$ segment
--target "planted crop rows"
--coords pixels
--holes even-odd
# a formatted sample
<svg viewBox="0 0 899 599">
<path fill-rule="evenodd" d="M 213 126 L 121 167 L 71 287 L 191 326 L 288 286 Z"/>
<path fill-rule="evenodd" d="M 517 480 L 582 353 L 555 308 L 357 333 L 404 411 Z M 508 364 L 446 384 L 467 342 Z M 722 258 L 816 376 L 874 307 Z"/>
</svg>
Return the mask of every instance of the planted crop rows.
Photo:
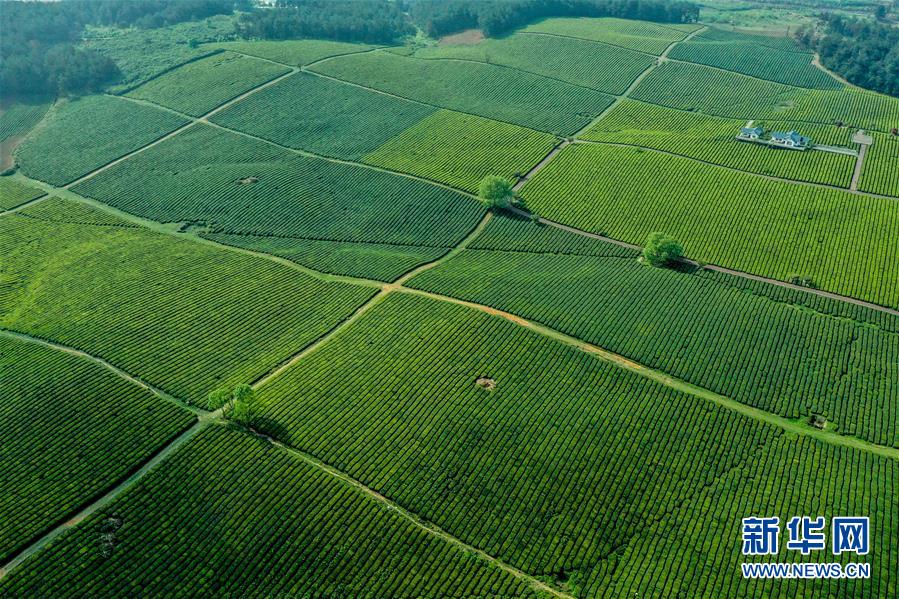
<svg viewBox="0 0 899 599">
<path fill-rule="evenodd" d="M 372 289 L 320 281 L 286 266 L 145 230 L 128 227 L 63 223 L 69 202 L 47 200 L 0 220 L 0 251 L 5 259 L 0 288 L 0 326 L 72 346 L 102 358 L 180 398 L 197 402 L 218 385 L 251 382 L 269 372 L 341 321 L 374 293 Z"/>
<path fill-rule="evenodd" d="M 17 137 L 26 133 L 40 121 L 46 113 L 50 106 L 50 102 L 36 103 L 24 103 L 18 102 L 0 111 L 0 143 L 4 142 L 9 139 Z"/>
<path fill-rule="evenodd" d="M 187 64 L 151 80 L 128 93 L 129 97 L 145 100 L 194 116 L 199 117 L 220 105 L 245 92 L 289 72 L 289 68 L 264 61 L 227 52 L 223 52 Z"/>
<path fill-rule="evenodd" d="M 700 26 L 693 24 L 663 24 L 612 18 L 550 18 L 526 27 L 523 31 L 567 36 L 606 43 L 660 56 L 670 44 L 683 39 Z"/>
<path fill-rule="evenodd" d="M 21 183 L 8 177 L 0 177 L 0 209 L 10 209 L 45 195 L 44 191 Z"/>
<path fill-rule="evenodd" d="M 306 73 L 298 73 L 232 106 L 213 117 L 212 121 L 225 127 L 245 132 L 287 146 L 329 156 L 357 160 L 434 112 L 434 108 Z"/>
<path fill-rule="evenodd" d="M 883 314 L 884 322 L 861 315 L 796 309 L 793 296 L 773 300 L 745 292 L 741 286 L 722 277 L 707 278 L 643 266 L 612 244 L 590 240 L 595 247 L 568 255 L 552 253 L 558 249 L 535 250 L 546 245 L 540 238 L 545 227 L 499 220 L 491 221 L 486 231 L 486 245 L 475 241 L 470 247 L 493 246 L 493 250 L 470 249 L 415 278 L 406 285 L 502 309 L 534 320 L 736 400 L 790 418 L 804 419 L 814 414 L 824 415 L 835 430 L 877 443 L 899 447 L 899 390 L 889 382 L 899 377 L 899 318 Z M 533 248 L 510 252 L 497 249 L 504 246 L 522 246 L 530 240 Z M 521 236 L 515 245 L 497 242 L 514 234 Z"/>
<path fill-rule="evenodd" d="M 519 34 L 499 39 L 486 40 L 474 45 L 450 45 L 428 46 L 415 52 L 414 57 L 425 59 L 460 59 L 507 66 L 613 94 L 622 94 L 636 78 L 654 62 L 654 58 L 646 54 L 618 47 L 586 40 L 555 36 Z"/>
<path fill-rule="evenodd" d="M 894 596 L 899 580 L 899 504 L 895 501 L 899 488 L 899 466 L 896 461 L 854 449 L 833 446 L 801 437 L 791 440 L 784 435 L 763 448 L 753 459 L 723 476 L 690 501 L 628 543 L 615 558 L 596 567 L 596 583 L 611 589 L 608 594 L 623 597 L 645 596 L 768 597 L 842 597 L 881 598 Z M 816 562 L 869 563 L 871 568 L 871 579 L 775 579 L 748 581 L 740 576 L 740 564 L 750 561 L 789 563 Z M 780 517 L 782 534 L 778 555 L 752 559 L 741 554 L 741 520 L 748 514 L 763 514 Z M 831 517 L 862 514 L 870 517 L 870 553 L 864 557 L 845 553 L 838 557 L 831 555 Z M 786 548 L 786 523 L 792 516 L 810 514 L 826 518 L 827 551 L 813 551 L 809 558 Z"/>
<path fill-rule="evenodd" d="M 840 89 L 844 86 L 840 82 L 812 64 L 813 54 L 799 51 L 798 47 L 779 49 L 755 43 L 755 36 L 748 36 L 745 41 L 734 34 L 725 40 L 707 38 L 700 34 L 690 40 L 676 45 L 668 55 L 671 59 L 697 63 L 740 73 L 763 79 L 800 87 L 826 89 Z"/>
<path fill-rule="evenodd" d="M 852 156 L 820 151 L 791 151 L 737 140 L 736 136 L 747 122 L 672 109 L 636 101 L 626 100 L 619 104 L 584 135 L 581 139 L 653 148 L 745 171 L 795 180 L 821 183 L 849 188 L 856 159 Z M 788 131 L 796 128 L 819 144 L 858 148 L 850 142 L 852 130 L 823 125 L 769 121 L 758 121 L 753 123 L 770 131 Z"/>
<path fill-rule="evenodd" d="M 11 338 L 0 333 L 0 371 L 4 400 L 0 405 L 0 464 L 5 492 L 0 497 L 0 562 L 4 562 L 57 523 L 66 520 L 82 505 L 124 476 L 194 421 L 193 414 L 83 358 L 33 343 Z"/>
<path fill-rule="evenodd" d="M 25 175 L 57 185 L 66 184 L 102 166 L 163 136 L 186 123 L 184 119 L 168 112 L 115 97 L 96 95 L 74 100 L 70 100 L 54 109 L 40 129 L 29 137 L 16 151 L 17 161 Z"/>
<path fill-rule="evenodd" d="M 583 229 L 641 245 L 652 231 L 664 231 L 679 240 L 692 258 L 780 280 L 805 279 L 823 289 L 892 307 L 899 307 L 899 246 L 891 242 L 899 231 L 899 203 L 832 190 L 774 181 L 649 151 L 600 145 L 581 144 L 567 148 L 522 189 L 529 206 L 543 216 Z"/>
<path fill-rule="evenodd" d="M 693 397 L 689 397 L 500 318 L 463 307 L 403 294 L 392 294 L 323 347 L 261 389 L 265 410 L 260 420 L 265 431 L 330 463 L 461 539 L 529 573 L 562 579 L 582 579 L 592 566 L 658 518 L 752 454 L 758 446 L 777 436 L 780 431 Z M 635 464 L 654 463 L 653 469 L 627 467 L 620 459 L 625 455 Z M 496 386 L 490 391 L 477 384 L 484 377 Z"/>
<path fill-rule="evenodd" d="M 99 512 L 0 582 L 0 594 L 11 596 L 118 596 L 135 594 L 153 596 L 336 596 L 513 596 L 532 595 L 524 582 L 418 527 L 357 489 L 284 450 L 251 435 L 220 426 L 211 426 L 106 509 Z M 104 553 L 101 547 L 104 538 L 109 545 Z"/>
<path fill-rule="evenodd" d="M 438 247 L 445 248 L 456 244 L 473 228 L 485 211 L 480 203 L 451 190 L 390 173 L 298 155 L 259 141 L 205 126 L 197 126 L 118 165 L 74 188 L 78 193 L 103 201 L 127 212 L 162 222 L 191 222 L 201 224 L 201 232 L 247 236 L 246 245 L 253 248 L 259 241 L 249 236 Z M 381 266 L 373 264 L 371 272 L 363 261 L 354 273 L 363 276 L 380 272 Z M 312 259 L 307 264 L 315 269 L 319 263 Z"/>
<path fill-rule="evenodd" d="M 874 142 L 868 149 L 862 167 L 862 171 L 859 183 L 860 190 L 878 194 L 899 197 L 899 136 L 873 134 Z"/>
<path fill-rule="evenodd" d="M 562 135 L 573 133 L 587 124 L 615 100 L 612 96 L 559 81 L 494 65 L 460 61 L 428 61 L 400 56 L 388 52 L 378 52 L 338 57 L 314 66 L 313 70 L 322 74 L 430 104 Z"/>
<path fill-rule="evenodd" d="M 516 176 L 527 172 L 543 158 L 559 141 L 551 135 L 475 116 L 442 110 L 428 117 L 364 157 L 362 161 L 392 170 L 409 173 L 451 185 L 474 193 L 485 175 L 499 175 L 514 181 Z"/>
<path fill-rule="evenodd" d="M 204 233 L 203 237 L 220 243 L 283 257 L 296 263 L 310 266 L 320 271 L 339 275 L 360 276 L 383 281 L 392 281 L 421 264 L 435 260 L 449 251 L 451 247 L 440 247 L 358 242 L 346 242 L 297 238 L 213 233 Z"/>
<path fill-rule="evenodd" d="M 899 99 L 865 91 L 848 88 L 837 90 L 818 90 L 799 88 L 697 65 L 669 61 L 662 64 L 645 78 L 630 96 L 635 99 L 680 109 L 742 119 L 763 119 L 797 121 L 831 124 L 839 121 L 849 126 L 888 132 L 899 123 Z"/>
</svg>

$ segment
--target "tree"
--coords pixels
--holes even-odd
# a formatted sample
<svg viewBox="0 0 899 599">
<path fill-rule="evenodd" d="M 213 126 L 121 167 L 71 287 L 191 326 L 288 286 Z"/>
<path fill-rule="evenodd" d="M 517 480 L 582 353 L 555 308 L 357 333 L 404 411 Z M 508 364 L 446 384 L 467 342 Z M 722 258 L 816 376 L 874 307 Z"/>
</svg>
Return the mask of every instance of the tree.
<svg viewBox="0 0 899 599">
<path fill-rule="evenodd" d="M 684 252 L 682 245 L 672 237 L 664 233 L 658 232 L 653 232 L 648 237 L 642 253 L 643 259 L 651 265 L 659 267 L 667 265 L 681 258 Z"/>
<path fill-rule="evenodd" d="M 479 196 L 490 209 L 504 209 L 510 207 L 514 194 L 512 183 L 503 177 L 488 175 L 483 178 L 479 186 Z"/>
<path fill-rule="evenodd" d="M 232 394 L 234 404 L 230 414 L 230 419 L 246 426 L 252 423 L 259 411 L 259 401 L 253 389 L 248 384 L 242 384 L 235 387 Z"/>
<path fill-rule="evenodd" d="M 231 390 L 224 388 L 219 388 L 210 393 L 207 397 L 207 407 L 211 410 L 222 409 L 224 417 L 248 427 L 258 414 L 260 406 L 257 396 L 251 386 L 246 384 L 238 384 Z"/>
<path fill-rule="evenodd" d="M 227 388 L 218 388 L 207 395 L 207 408 L 211 410 L 217 410 L 226 406 L 231 400 L 232 394 Z"/>
</svg>

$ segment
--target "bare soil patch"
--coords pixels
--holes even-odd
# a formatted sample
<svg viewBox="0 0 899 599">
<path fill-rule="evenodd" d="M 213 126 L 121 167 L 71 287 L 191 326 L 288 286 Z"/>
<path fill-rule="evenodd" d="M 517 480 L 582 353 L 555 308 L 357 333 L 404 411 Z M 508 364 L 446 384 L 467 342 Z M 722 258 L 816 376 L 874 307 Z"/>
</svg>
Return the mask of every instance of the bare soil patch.
<svg viewBox="0 0 899 599">
<path fill-rule="evenodd" d="M 443 37 L 439 39 L 439 45 L 473 45 L 481 42 L 484 38 L 483 32 L 478 29 L 470 29 L 461 32 Z"/>
<path fill-rule="evenodd" d="M 477 386 L 488 391 L 492 391 L 496 388 L 496 384 L 495 380 L 489 377 L 480 377 L 474 382 Z"/>
<path fill-rule="evenodd" d="M 249 177 L 245 177 L 237 180 L 238 185 L 247 185 L 256 183 L 260 180 L 256 177 L 251 176 Z"/>
<path fill-rule="evenodd" d="M 0 142 L 0 172 L 4 171 L 13 167 L 15 163 L 13 155 L 13 151 L 25 137 L 24 135 L 21 136 L 11 137 Z"/>
</svg>

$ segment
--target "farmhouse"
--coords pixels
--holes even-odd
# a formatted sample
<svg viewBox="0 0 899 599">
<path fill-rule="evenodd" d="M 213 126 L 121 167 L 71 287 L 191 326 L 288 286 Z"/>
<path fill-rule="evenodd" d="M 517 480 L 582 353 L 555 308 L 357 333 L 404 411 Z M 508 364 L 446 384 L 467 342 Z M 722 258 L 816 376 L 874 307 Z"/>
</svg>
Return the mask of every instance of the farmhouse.
<svg viewBox="0 0 899 599">
<path fill-rule="evenodd" d="M 800 148 L 804 149 L 810 146 L 812 141 L 810 138 L 800 135 L 797 131 L 793 130 L 788 132 L 772 132 L 771 137 L 771 141 L 772 143 L 792 148 Z"/>
<path fill-rule="evenodd" d="M 757 127 L 744 127 L 740 129 L 739 137 L 745 139 L 757 140 L 764 134 L 764 129 L 761 127 L 755 126 Z"/>
</svg>

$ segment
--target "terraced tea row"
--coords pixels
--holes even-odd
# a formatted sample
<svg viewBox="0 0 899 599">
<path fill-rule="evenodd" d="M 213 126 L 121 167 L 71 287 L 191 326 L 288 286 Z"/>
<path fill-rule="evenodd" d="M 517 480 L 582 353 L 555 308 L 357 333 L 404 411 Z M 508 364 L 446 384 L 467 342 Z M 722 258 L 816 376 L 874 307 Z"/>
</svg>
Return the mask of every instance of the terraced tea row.
<svg viewBox="0 0 899 599">
<path fill-rule="evenodd" d="M 428 61 L 400 56 L 389 52 L 380 51 L 337 57 L 313 66 L 315 72 L 429 104 L 494 119 L 564 136 L 578 131 L 611 104 L 614 98 L 606 94 L 552 79 L 493 65 L 459 61 Z"/>
<path fill-rule="evenodd" d="M 689 397 L 502 319 L 463 307 L 405 294 L 393 294 L 364 314 L 356 323 L 260 390 L 265 409 L 258 424 L 269 433 L 337 467 L 464 541 L 531 574 L 578 581 L 596 563 L 660 516 L 745 459 L 780 432 L 709 403 Z M 652 470 L 630 467 L 627 481 L 618 473 L 630 461 L 657 464 Z M 661 435 L 650 423 L 679 422 Z"/>
<path fill-rule="evenodd" d="M 899 137 L 873 133 L 874 144 L 869 147 L 866 153 L 858 186 L 860 190 L 899 198 Z"/>
<path fill-rule="evenodd" d="M 4 563 L 13 555 L 127 474 L 195 420 L 191 413 L 83 358 L 34 343 L 11 338 L 0 331 L 0 378 L 4 399 L 0 407 L 0 464 L 5 492 L 0 497 L 0 562 Z"/>
<path fill-rule="evenodd" d="M 197 117 L 202 115 L 249 90 L 287 73 L 291 70 L 272 63 L 227 52 L 223 52 L 187 64 L 153 79 L 129 92 L 129 97 L 145 100 Z"/>
<path fill-rule="evenodd" d="M 899 447 L 899 390 L 890 382 L 899 379 L 899 318 L 883 314 L 881 318 L 843 312 L 838 304 L 798 308 L 795 297 L 770 299 L 759 289 L 746 290 L 737 277 L 691 275 L 640 265 L 633 254 L 604 242 L 582 238 L 585 248 L 574 248 L 564 255 L 546 241 L 548 227 L 494 218 L 483 235 L 458 256 L 410 280 L 408 286 L 479 303 L 520 315 L 749 405 L 790 418 L 807 418 L 816 413 L 825 417 L 830 428 L 877 443 Z M 578 237 L 556 230 L 554 236 Z"/>
<path fill-rule="evenodd" d="M 660 56 L 668 46 L 687 37 L 689 33 L 699 28 L 698 24 L 664 24 L 613 18 L 549 18 L 524 28 L 523 32 L 532 32 L 565 36 L 606 43 Z"/>
<path fill-rule="evenodd" d="M 803 438 L 793 439 L 783 436 L 765 446 L 754 458 L 722 477 L 684 505 L 630 541 L 617 556 L 600 564 L 592 576 L 599 588 L 610 589 L 603 595 L 623 597 L 646 596 L 747 597 L 842 597 L 881 598 L 894 596 L 899 579 L 899 528 L 896 524 L 899 513 L 895 499 L 899 486 L 899 467 L 896 460 L 873 456 L 862 451 L 835 447 Z M 870 564 L 871 578 L 863 580 L 841 579 L 775 579 L 748 581 L 740 576 L 740 564 L 751 561 L 778 563 L 829 562 Z M 750 514 L 779 516 L 782 529 L 778 555 L 750 559 L 740 553 L 741 519 Z M 870 515 L 870 553 L 863 557 L 845 553 L 838 557 L 830 554 L 831 519 L 835 516 Z M 825 518 L 828 549 L 805 556 L 786 547 L 786 523 L 792 516 L 809 515 Z"/>
<path fill-rule="evenodd" d="M 396 53 L 423 59 L 458 59 L 505 66 L 583 86 L 611 94 L 621 95 L 635 79 L 655 61 L 652 56 L 624 48 L 573 38 L 543 35 L 517 34 L 505 38 L 485 40 L 473 45 L 444 45 L 428 46 L 418 49 L 406 47 L 390 50 Z"/>
<path fill-rule="evenodd" d="M 636 149 L 579 143 L 566 149 L 524 186 L 522 193 L 531 208 L 543 216 L 585 230 L 641 245 L 652 231 L 665 231 L 682 242 L 691 258 L 780 280 L 805 279 L 822 289 L 896 308 L 899 304 L 899 246 L 891 242 L 899 230 L 899 204 L 892 200 L 866 197 L 830 189 L 781 182 L 698 163 L 689 159 Z"/>
<path fill-rule="evenodd" d="M 148 144 L 187 123 L 184 119 L 169 112 L 115 97 L 95 95 L 68 101 L 55 107 L 39 130 L 35 132 L 17 148 L 16 156 L 22 172 L 30 177 L 58 185 L 66 184 L 121 157 L 126 154 Z"/>
<path fill-rule="evenodd" d="M 320 281 L 286 266 L 132 227 L 65 223 L 71 204 L 51 198 L 0 219 L 0 252 L 4 257 L 4 269 L 0 276 L 0 326 L 39 337 L 52 339 L 95 355 L 187 401 L 198 401 L 218 385 L 250 382 L 264 375 L 344 319 L 374 293 L 373 289 Z"/>
<path fill-rule="evenodd" d="M 205 596 L 246 595 L 248 588 L 253 596 L 364 595 L 466 596 L 491 595 L 512 597 L 533 595 L 526 583 L 416 525 L 363 492 L 265 440 L 215 424 L 205 430 L 105 510 L 95 514 L 0 582 L 0 594 L 12 596 L 74 596 L 111 597 L 131 594 Z"/>
<path fill-rule="evenodd" d="M 0 210 L 11 209 L 35 199 L 44 195 L 44 191 L 7 177 L 0 177 Z"/>
<path fill-rule="evenodd" d="M 511 180 L 527 172 L 552 150 L 559 140 L 551 135 L 475 116 L 442 110 L 426 118 L 365 156 L 362 161 L 392 170 L 409 173 L 448 184 L 476 194 L 481 179 L 488 175 L 499 175 Z"/>
<path fill-rule="evenodd" d="M 434 112 L 434 108 L 306 73 L 299 73 L 263 90 L 217 114 L 211 119 L 217 124 L 244 132 L 290 147 L 328 156 L 357 160 Z"/>
<path fill-rule="evenodd" d="M 482 205 L 458 193 L 434 185 L 367 168 L 298 155 L 266 143 L 203 125 L 198 125 L 119 164 L 75 187 L 75 191 L 130 213 L 161 222 L 199 223 L 201 235 L 228 235 L 229 243 L 251 248 L 263 247 L 287 258 L 306 257 L 306 265 L 359 276 L 399 276 L 410 263 L 409 248 L 396 248 L 395 264 L 384 264 L 384 250 L 368 245 L 350 251 L 363 259 L 336 262 L 327 256 L 351 243 L 449 248 L 466 236 L 484 213 Z M 292 249 L 309 247 L 306 240 L 340 243 L 323 252 Z M 432 256 L 433 250 L 413 251 L 417 255 Z M 291 241 L 279 241 L 266 238 L 287 238 Z M 371 267 L 364 255 L 371 253 Z"/>
<path fill-rule="evenodd" d="M 706 65 L 740 73 L 762 79 L 800 87 L 824 89 L 843 89 L 843 84 L 812 64 L 813 54 L 801 51 L 797 45 L 778 48 L 758 43 L 758 36 L 745 36 L 738 33 L 728 32 L 724 34 L 703 32 L 687 41 L 674 46 L 668 56 L 673 59 Z"/>
<path fill-rule="evenodd" d="M 855 156 L 819 151 L 793 151 L 736 140 L 737 135 L 747 122 L 672 109 L 625 99 L 580 138 L 587 140 L 624 144 L 657 149 L 745 171 L 795 180 L 849 187 L 855 165 Z M 787 131 L 798 129 L 817 144 L 838 146 L 853 149 L 858 147 L 851 142 L 852 130 L 833 126 L 773 121 L 756 121 L 753 126 L 760 126 L 769 131 Z"/>
<path fill-rule="evenodd" d="M 852 88 L 836 90 L 818 90 L 793 87 L 698 65 L 669 61 L 654 69 L 629 96 L 635 99 L 675 108 L 740 119 L 800 121 L 828 124 L 832 124 L 838 121 L 850 126 L 887 132 L 899 125 L 899 99 Z"/>
</svg>

